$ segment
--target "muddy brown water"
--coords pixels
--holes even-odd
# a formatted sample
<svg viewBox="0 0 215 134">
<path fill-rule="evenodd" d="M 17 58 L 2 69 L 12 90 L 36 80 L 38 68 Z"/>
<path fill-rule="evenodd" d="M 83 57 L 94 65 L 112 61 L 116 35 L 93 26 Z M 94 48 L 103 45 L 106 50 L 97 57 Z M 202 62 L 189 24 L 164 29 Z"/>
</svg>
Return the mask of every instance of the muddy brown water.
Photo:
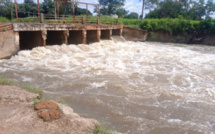
<svg viewBox="0 0 215 134">
<path fill-rule="evenodd" d="M 13 80 L 19 83 L 24 83 L 36 86 L 45 90 L 45 97 L 56 100 L 62 99 L 79 114 L 84 117 L 93 118 L 103 122 L 107 128 L 115 131 L 119 133 L 138 134 L 164 134 L 168 133 L 173 134 L 185 133 L 190 134 L 196 134 L 200 133 L 211 134 L 215 133 L 215 47 L 206 46 L 175 44 L 170 44 L 147 42 L 142 43 L 138 42 L 133 42 L 115 43 L 111 41 L 104 41 L 88 45 L 68 45 L 39 47 L 29 51 L 20 51 L 18 55 L 14 56 L 10 59 L 0 60 L 0 74 Z"/>
</svg>

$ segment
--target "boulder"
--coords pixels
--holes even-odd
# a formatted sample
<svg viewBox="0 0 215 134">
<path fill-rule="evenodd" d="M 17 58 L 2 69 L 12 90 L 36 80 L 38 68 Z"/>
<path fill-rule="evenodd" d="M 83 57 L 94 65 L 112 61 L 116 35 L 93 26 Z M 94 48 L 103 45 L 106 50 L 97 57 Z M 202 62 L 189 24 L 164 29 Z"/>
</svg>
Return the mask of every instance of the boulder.
<svg viewBox="0 0 215 134">
<path fill-rule="evenodd" d="M 60 112 L 58 104 L 54 103 L 56 102 L 50 101 L 43 101 L 35 105 L 35 110 L 37 110 L 37 112 L 38 116 L 44 120 L 45 121 L 52 121 L 56 119 L 60 118 L 61 114 L 61 112 Z"/>
</svg>

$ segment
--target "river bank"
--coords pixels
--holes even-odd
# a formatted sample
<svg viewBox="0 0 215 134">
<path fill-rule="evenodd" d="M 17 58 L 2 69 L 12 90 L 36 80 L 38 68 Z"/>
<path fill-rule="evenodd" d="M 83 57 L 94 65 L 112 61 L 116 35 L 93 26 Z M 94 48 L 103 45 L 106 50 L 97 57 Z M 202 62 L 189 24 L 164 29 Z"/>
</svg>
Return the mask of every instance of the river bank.
<svg viewBox="0 0 215 134">
<path fill-rule="evenodd" d="M 49 122 L 45 122 L 37 116 L 37 112 L 34 109 L 33 104 L 32 106 L 33 102 L 34 99 L 39 97 L 39 94 L 29 92 L 16 86 L 0 85 L 0 125 L 1 123 L 0 129 L 0 133 L 5 134 L 12 134 L 16 133 L 29 134 L 29 133 L 34 134 L 39 134 L 37 133 L 46 134 L 63 134 L 67 133 L 72 134 L 86 134 L 93 133 L 94 130 L 98 123 L 97 121 L 92 119 L 88 119 L 81 117 L 77 114 L 72 111 L 74 110 L 67 106 L 62 104 L 58 104 L 63 113 L 63 116 L 59 119 Z"/>
</svg>

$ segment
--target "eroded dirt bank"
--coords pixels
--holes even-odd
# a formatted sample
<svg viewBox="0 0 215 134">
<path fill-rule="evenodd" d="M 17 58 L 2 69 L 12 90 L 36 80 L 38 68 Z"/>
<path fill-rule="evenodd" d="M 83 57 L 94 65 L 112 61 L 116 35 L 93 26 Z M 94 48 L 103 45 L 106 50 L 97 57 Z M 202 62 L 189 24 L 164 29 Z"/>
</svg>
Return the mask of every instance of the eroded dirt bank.
<svg viewBox="0 0 215 134">
<path fill-rule="evenodd" d="M 99 123 L 95 120 L 91 119 L 86 119 L 81 117 L 77 114 L 73 112 L 73 111 L 70 107 L 60 104 L 58 104 L 63 113 L 62 117 L 59 119 L 55 120 L 51 122 L 45 122 L 40 118 L 38 116 L 32 104 L 33 103 L 33 99 L 38 97 L 39 95 L 32 93 L 26 91 L 20 88 L 13 86 L 6 86 L 0 85 L 0 125 L 0 134 L 15 134 L 13 133 L 32 134 L 85 134 L 92 133 L 94 127 Z"/>
</svg>

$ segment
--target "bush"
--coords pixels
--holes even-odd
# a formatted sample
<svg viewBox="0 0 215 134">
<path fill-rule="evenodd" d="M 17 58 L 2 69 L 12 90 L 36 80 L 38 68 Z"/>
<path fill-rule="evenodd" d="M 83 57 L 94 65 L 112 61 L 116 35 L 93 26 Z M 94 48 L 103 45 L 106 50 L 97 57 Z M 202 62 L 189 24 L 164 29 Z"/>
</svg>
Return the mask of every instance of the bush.
<svg viewBox="0 0 215 134">
<path fill-rule="evenodd" d="M 206 19 L 202 21 L 201 20 L 199 27 L 199 29 L 206 32 L 210 34 L 215 34 L 215 19 Z"/>
<path fill-rule="evenodd" d="M 10 20 L 4 17 L 1 17 L 0 15 L 0 22 L 10 22 Z"/>
<path fill-rule="evenodd" d="M 171 34 L 182 33 L 188 33 L 194 30 L 197 30 L 199 26 L 200 22 L 201 21 L 198 21 L 186 20 L 182 18 L 172 19 L 167 18 L 165 19 L 144 19 L 140 26 L 142 30 L 143 29 L 153 31 L 160 31 L 167 32 Z"/>
<path fill-rule="evenodd" d="M 134 12 L 129 13 L 131 14 L 125 16 L 125 18 L 132 19 L 138 19 L 138 15 L 139 17 L 138 13 Z"/>
<path fill-rule="evenodd" d="M 93 129 L 93 134 L 112 134 L 112 132 L 111 131 L 106 129 L 102 123 L 100 124 L 95 126 L 94 131 Z"/>
</svg>

